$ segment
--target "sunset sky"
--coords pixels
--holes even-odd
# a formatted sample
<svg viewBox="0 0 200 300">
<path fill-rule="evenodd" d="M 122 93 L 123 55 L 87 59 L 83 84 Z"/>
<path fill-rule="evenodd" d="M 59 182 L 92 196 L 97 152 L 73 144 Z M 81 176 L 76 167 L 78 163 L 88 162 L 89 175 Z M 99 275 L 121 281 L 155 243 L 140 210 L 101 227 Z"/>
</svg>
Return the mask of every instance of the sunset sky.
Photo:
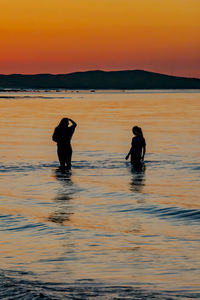
<svg viewBox="0 0 200 300">
<path fill-rule="evenodd" d="M 200 77 L 200 0 L 1 0 L 0 19 L 0 33 L 1 37 L 0 54 L 0 74 L 22 73 L 26 74 L 43 73 L 66 73 L 78 71 L 102 69 L 107 70 L 142 69 L 169 74 L 193 77 Z"/>
</svg>

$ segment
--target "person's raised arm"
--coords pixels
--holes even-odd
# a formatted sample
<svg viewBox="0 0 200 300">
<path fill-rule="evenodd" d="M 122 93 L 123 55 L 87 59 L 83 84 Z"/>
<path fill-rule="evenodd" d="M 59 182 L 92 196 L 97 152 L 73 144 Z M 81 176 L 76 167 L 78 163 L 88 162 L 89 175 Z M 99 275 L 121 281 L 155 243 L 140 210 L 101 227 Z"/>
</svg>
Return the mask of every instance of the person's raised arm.
<svg viewBox="0 0 200 300">
<path fill-rule="evenodd" d="M 71 122 L 73 127 L 75 128 L 77 126 L 76 122 L 75 122 L 71 119 L 69 118 L 68 120 Z"/>
</svg>

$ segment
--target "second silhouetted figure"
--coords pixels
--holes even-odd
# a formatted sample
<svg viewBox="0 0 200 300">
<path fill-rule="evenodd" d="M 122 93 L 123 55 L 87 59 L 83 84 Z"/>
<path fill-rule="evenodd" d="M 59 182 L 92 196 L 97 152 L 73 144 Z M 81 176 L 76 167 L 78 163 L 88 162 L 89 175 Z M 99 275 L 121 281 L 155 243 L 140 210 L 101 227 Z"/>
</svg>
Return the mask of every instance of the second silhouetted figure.
<svg viewBox="0 0 200 300">
<path fill-rule="evenodd" d="M 70 169 L 71 169 L 72 148 L 71 145 L 71 139 L 77 125 L 72 119 L 67 118 L 63 118 L 55 129 L 52 137 L 53 141 L 57 143 L 57 151 L 58 157 L 60 164 L 61 169 L 64 170 L 65 168 Z M 69 122 L 71 122 L 71 126 L 69 126 Z"/>
<path fill-rule="evenodd" d="M 140 127 L 136 126 L 135 125 L 132 129 L 134 136 L 132 139 L 132 145 L 130 150 L 126 157 L 126 161 L 128 159 L 131 154 L 131 163 L 136 167 L 140 165 L 142 159 L 143 161 L 144 159 L 144 158 L 146 150 L 146 144 L 145 140 L 143 136 L 142 130 Z"/>
</svg>

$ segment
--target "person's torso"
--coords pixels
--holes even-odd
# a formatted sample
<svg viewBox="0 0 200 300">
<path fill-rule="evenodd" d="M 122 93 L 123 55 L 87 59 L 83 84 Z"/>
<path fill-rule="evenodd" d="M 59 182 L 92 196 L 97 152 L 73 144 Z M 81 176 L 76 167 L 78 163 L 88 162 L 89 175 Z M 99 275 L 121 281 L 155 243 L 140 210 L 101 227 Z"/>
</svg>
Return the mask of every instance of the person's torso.
<svg viewBox="0 0 200 300">
<path fill-rule="evenodd" d="M 140 154 L 142 153 L 142 149 L 144 145 L 145 147 L 145 139 L 141 136 L 135 136 L 137 137 L 133 137 L 132 142 L 132 153 L 136 154 Z"/>
<path fill-rule="evenodd" d="M 70 145 L 71 140 L 74 130 L 73 128 L 69 127 L 67 128 L 57 128 L 56 134 L 57 138 L 57 144 L 60 145 Z"/>
</svg>

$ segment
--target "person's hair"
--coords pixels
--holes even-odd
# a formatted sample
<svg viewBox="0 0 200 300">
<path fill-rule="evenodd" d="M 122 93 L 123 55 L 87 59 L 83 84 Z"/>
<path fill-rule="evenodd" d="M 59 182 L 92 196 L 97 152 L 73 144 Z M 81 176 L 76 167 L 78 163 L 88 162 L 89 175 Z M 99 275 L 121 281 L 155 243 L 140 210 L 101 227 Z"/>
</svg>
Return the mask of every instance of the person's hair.
<svg viewBox="0 0 200 300">
<path fill-rule="evenodd" d="M 60 122 L 58 126 L 59 127 L 65 127 L 67 125 L 68 127 L 69 122 L 68 118 L 63 118 Z"/>
<path fill-rule="evenodd" d="M 143 133 L 141 128 L 137 126 L 135 126 L 132 128 L 132 132 L 136 135 L 141 136 L 143 137 Z"/>
</svg>

